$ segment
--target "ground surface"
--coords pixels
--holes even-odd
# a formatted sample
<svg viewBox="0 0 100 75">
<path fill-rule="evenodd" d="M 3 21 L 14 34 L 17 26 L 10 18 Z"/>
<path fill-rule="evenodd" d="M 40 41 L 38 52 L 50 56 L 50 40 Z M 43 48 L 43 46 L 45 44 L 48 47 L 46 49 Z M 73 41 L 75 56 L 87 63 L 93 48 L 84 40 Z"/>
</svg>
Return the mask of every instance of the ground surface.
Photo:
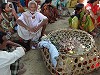
<svg viewBox="0 0 100 75">
<path fill-rule="evenodd" d="M 27 53 L 26 54 L 22 59 L 22 60 L 25 65 L 25 66 L 27 69 L 26 73 L 23 75 L 51 75 L 45 66 L 43 61 L 42 58 L 41 52 L 38 48 L 37 50 L 31 50 Z M 52 31 L 53 30 L 55 30 L 61 28 L 67 28 L 68 26 L 68 18 L 63 18 L 65 19 L 61 19 L 52 24 L 49 24 L 46 29 L 46 33 L 48 33 Z M 100 69 L 98 70 L 93 72 L 89 74 L 86 75 L 100 75 Z M 100 38 L 96 38 L 95 41 L 96 39 L 96 44 L 99 50 L 100 50 Z M 72 11 L 72 10 L 73 9 L 69 10 Z"/>
</svg>

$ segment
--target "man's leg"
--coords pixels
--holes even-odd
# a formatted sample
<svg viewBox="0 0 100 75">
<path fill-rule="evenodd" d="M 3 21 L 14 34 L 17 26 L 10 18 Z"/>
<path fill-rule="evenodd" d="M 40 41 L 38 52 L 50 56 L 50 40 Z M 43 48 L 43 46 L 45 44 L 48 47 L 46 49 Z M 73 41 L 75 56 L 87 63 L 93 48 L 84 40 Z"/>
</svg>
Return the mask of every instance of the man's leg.
<svg viewBox="0 0 100 75">
<path fill-rule="evenodd" d="M 41 32 L 41 38 L 45 33 L 46 25 L 48 24 L 44 24 Z"/>
<path fill-rule="evenodd" d="M 17 75 L 19 67 L 19 60 L 17 60 L 17 61 L 10 65 L 11 75 Z"/>
</svg>

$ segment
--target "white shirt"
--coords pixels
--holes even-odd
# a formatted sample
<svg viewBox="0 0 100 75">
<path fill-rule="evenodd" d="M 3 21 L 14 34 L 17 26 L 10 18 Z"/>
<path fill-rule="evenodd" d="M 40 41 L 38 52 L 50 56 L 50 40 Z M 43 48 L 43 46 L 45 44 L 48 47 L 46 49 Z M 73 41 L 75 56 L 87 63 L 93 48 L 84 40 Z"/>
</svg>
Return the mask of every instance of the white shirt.
<svg viewBox="0 0 100 75">
<path fill-rule="evenodd" d="M 14 62 L 25 54 L 24 49 L 21 47 L 17 47 L 16 50 L 12 51 L 14 52 L 1 51 L 0 52 L 0 75 L 11 75 L 10 66 L 13 62 L 14 64 Z"/>
<path fill-rule="evenodd" d="M 36 26 L 40 25 L 41 22 L 43 21 L 44 19 L 47 19 L 47 17 L 45 16 L 42 13 L 39 12 L 36 12 L 35 14 L 32 15 L 29 11 L 24 12 L 18 19 L 21 20 L 26 25 L 32 28 Z M 27 30 L 25 28 L 19 25 L 18 25 L 18 35 L 25 40 L 33 39 L 36 36 L 39 37 L 42 29 L 35 33 L 34 32 L 30 32 Z M 32 17 L 34 17 L 33 19 Z M 39 34 L 39 35 L 38 34 Z M 37 35 L 38 35 L 38 36 Z"/>
</svg>

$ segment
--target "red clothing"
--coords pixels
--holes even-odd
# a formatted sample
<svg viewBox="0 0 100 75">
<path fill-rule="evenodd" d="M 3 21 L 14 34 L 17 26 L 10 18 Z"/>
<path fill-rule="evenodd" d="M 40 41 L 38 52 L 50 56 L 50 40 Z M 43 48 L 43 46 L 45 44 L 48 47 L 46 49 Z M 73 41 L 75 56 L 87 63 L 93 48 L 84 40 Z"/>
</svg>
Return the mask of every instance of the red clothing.
<svg viewBox="0 0 100 75">
<path fill-rule="evenodd" d="M 97 11 L 99 11 L 100 9 L 99 5 L 94 5 L 94 7 L 91 3 L 87 3 L 86 8 L 87 9 L 93 10 L 91 11 L 95 14 L 93 15 L 97 15 Z M 100 16 L 98 16 L 97 21 L 99 24 L 100 20 Z"/>
<path fill-rule="evenodd" d="M 27 8 L 28 6 L 28 2 L 31 0 L 26 0 L 25 2 Z"/>
</svg>

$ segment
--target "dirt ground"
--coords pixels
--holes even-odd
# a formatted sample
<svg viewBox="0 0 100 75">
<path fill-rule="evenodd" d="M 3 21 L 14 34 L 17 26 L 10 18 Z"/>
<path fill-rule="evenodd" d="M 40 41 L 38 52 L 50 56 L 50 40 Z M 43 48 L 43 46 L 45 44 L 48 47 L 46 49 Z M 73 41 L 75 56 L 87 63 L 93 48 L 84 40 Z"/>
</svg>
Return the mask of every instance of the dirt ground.
<svg viewBox="0 0 100 75">
<path fill-rule="evenodd" d="M 41 51 L 38 49 L 34 50 L 31 50 L 28 52 L 26 54 L 22 59 L 23 63 L 25 64 L 25 68 L 27 69 L 26 73 L 23 75 L 51 75 L 49 71 L 47 69 L 42 59 Z M 48 24 L 47 28 L 46 29 L 46 33 L 48 33 L 54 30 L 56 30 L 60 28 L 68 28 L 69 24 L 68 26 L 68 18 L 67 17 L 63 19 L 60 19 L 54 23 L 52 24 Z M 88 75 L 100 75 L 100 69 L 98 70 L 97 70 L 89 74 L 85 74 Z M 96 42 L 96 44 L 99 50 L 100 50 L 100 36 L 99 38 L 95 38 Z M 72 11 L 72 9 L 69 10 Z"/>
</svg>

